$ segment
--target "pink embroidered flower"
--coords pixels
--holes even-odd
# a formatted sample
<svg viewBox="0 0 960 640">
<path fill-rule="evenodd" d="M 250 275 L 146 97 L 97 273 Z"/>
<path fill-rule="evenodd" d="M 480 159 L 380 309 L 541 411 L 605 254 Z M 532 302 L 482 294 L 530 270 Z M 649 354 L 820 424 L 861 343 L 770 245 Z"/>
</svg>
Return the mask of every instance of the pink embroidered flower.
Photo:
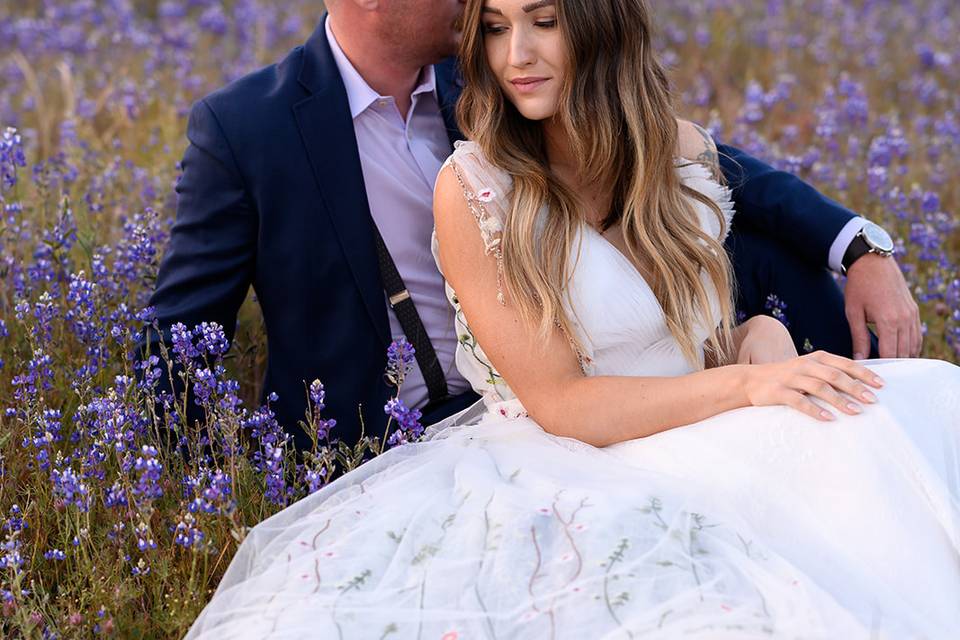
<svg viewBox="0 0 960 640">
<path fill-rule="evenodd" d="M 457 631 L 449 631 L 442 636 L 440 640 L 459 640 L 459 635 Z"/>
<path fill-rule="evenodd" d="M 733 609 L 729 606 L 725 604 L 721 604 L 721 609 L 727 612 L 733 611 L 731 610 Z"/>
<path fill-rule="evenodd" d="M 496 196 L 496 192 L 490 188 L 487 187 L 480 190 L 477 194 L 477 200 L 482 203 L 488 203 L 494 200 Z"/>
</svg>

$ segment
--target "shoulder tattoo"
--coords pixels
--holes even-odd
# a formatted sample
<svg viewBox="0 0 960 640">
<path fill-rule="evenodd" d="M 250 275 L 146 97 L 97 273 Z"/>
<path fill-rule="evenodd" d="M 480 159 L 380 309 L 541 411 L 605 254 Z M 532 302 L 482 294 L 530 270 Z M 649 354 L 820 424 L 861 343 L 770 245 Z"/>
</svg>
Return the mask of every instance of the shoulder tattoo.
<svg viewBox="0 0 960 640">
<path fill-rule="evenodd" d="M 705 165 L 710 171 L 713 177 L 719 182 L 722 178 L 719 160 L 719 155 L 714 141 L 709 133 L 699 125 L 695 123 L 691 123 L 695 129 L 703 139 L 704 145 L 704 149 L 694 160 Z"/>
</svg>

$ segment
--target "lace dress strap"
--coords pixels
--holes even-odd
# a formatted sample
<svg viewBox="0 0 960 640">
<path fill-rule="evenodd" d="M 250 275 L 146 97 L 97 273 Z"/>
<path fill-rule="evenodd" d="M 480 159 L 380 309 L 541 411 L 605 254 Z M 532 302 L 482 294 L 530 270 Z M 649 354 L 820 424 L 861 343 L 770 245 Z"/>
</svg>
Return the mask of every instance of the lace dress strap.
<svg viewBox="0 0 960 640">
<path fill-rule="evenodd" d="M 503 289 L 503 269 L 502 236 L 509 208 L 513 184 L 512 177 L 486 160 L 477 144 L 472 141 L 457 141 L 454 146 L 454 152 L 443 165 L 451 167 L 461 187 L 469 209 L 477 221 L 485 247 L 486 254 L 495 256 L 497 263 L 497 298 L 502 307 L 506 305 Z M 566 334 L 559 322 L 555 324 L 565 335 L 575 353 L 581 373 L 586 376 L 593 359 L 581 350 L 571 336 Z"/>
<path fill-rule="evenodd" d="M 455 151 L 444 163 L 452 168 L 461 187 L 469 209 L 477 221 L 484 244 L 486 255 L 493 254 L 497 262 L 497 299 L 502 306 L 506 304 L 503 289 L 503 259 L 501 241 L 512 189 L 512 180 L 507 173 L 493 166 L 484 159 L 478 145 L 471 141 L 458 141 L 455 145 Z"/>
</svg>

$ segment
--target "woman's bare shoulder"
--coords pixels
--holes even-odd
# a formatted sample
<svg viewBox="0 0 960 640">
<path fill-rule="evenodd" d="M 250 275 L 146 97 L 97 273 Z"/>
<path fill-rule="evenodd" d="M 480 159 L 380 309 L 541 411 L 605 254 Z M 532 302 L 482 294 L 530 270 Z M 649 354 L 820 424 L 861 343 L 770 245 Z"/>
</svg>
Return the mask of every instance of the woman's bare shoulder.
<svg viewBox="0 0 960 640">
<path fill-rule="evenodd" d="M 717 147 L 711 135 L 701 126 L 696 123 L 687 120 L 677 119 L 678 127 L 678 155 L 683 158 L 703 164 L 710 172 L 713 177 L 719 180 L 721 172 Z"/>
</svg>

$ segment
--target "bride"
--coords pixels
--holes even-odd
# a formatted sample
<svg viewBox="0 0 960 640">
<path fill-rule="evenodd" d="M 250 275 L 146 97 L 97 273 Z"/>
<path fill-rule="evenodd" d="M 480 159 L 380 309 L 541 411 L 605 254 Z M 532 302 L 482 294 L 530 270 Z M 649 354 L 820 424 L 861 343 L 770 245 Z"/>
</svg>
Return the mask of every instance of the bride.
<svg viewBox="0 0 960 640">
<path fill-rule="evenodd" d="M 785 328 L 766 317 L 733 326 L 730 265 L 722 244 L 734 213 L 729 192 L 720 182 L 713 142 L 697 128 L 674 117 L 665 75 L 651 49 L 649 16 L 643 0 L 467 0 L 462 57 L 466 87 L 458 112 L 468 137 L 445 163 L 436 184 L 434 256 L 442 269 L 461 336 L 456 365 L 483 397 L 483 411 L 429 428 L 425 440 L 392 449 L 255 527 L 244 541 L 212 599 L 188 633 L 188 638 L 705 638 L 953 638 L 960 624 L 960 368 L 934 360 L 854 361 L 820 352 L 798 357 Z"/>
</svg>

